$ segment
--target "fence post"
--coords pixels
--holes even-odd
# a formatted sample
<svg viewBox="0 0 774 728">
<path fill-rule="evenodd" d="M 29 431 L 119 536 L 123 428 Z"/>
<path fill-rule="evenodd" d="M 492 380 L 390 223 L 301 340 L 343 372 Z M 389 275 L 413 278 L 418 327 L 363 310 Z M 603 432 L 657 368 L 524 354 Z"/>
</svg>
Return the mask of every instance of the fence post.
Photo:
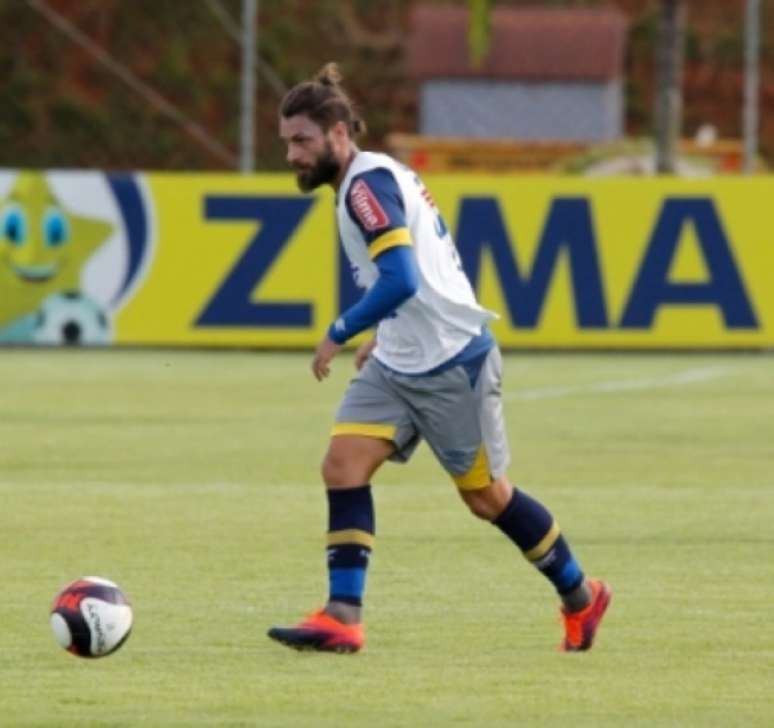
<svg viewBox="0 0 774 728">
<path fill-rule="evenodd" d="M 255 161 L 255 109 L 256 83 L 255 66 L 257 39 L 257 8 L 258 0 L 242 0 L 242 43 L 241 99 L 240 152 L 240 169 L 242 173 L 248 173 L 254 171 Z"/>
<path fill-rule="evenodd" d="M 743 121 L 744 157 L 744 172 L 749 175 L 755 171 L 758 149 L 759 95 L 760 16 L 760 0 L 747 0 L 746 5 L 745 32 L 745 65 Z"/>
<path fill-rule="evenodd" d="M 656 108 L 655 118 L 656 136 L 656 171 L 660 174 L 670 174 L 676 172 L 677 143 L 681 134 L 682 98 L 681 89 L 685 8 L 681 0 L 661 0 L 660 4 L 658 26 Z"/>
</svg>

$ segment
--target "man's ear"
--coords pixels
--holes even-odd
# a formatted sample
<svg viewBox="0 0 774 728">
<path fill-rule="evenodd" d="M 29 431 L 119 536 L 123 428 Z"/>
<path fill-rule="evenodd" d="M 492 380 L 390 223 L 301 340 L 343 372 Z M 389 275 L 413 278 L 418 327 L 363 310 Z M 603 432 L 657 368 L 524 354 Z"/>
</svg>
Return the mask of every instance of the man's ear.
<svg viewBox="0 0 774 728">
<path fill-rule="evenodd" d="M 343 121 L 339 119 L 331 128 L 331 130 L 334 134 L 338 141 L 342 141 L 349 137 L 349 132 L 347 124 Z"/>
</svg>

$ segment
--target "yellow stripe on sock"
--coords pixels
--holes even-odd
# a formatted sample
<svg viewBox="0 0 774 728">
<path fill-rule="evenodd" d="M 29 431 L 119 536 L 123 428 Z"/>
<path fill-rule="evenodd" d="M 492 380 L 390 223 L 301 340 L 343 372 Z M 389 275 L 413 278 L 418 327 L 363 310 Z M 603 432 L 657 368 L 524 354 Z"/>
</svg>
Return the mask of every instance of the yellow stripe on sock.
<svg viewBox="0 0 774 728">
<path fill-rule="evenodd" d="M 390 440 L 393 440 L 396 432 L 396 426 L 387 424 L 359 423 L 336 423 L 332 429 L 331 436 L 342 435 L 359 435 L 367 437 Z"/>
<path fill-rule="evenodd" d="M 411 246 L 412 244 L 409 228 L 404 227 L 391 230 L 376 238 L 368 247 L 369 255 L 372 260 L 387 249 L 398 246 Z"/>
<path fill-rule="evenodd" d="M 327 533 L 327 545 L 332 546 L 344 544 L 357 544 L 365 546 L 372 549 L 375 541 L 374 535 L 359 529 L 346 529 L 344 530 L 335 531 Z"/>
<path fill-rule="evenodd" d="M 461 475 L 452 475 L 454 481 L 459 489 L 464 490 L 477 490 L 488 486 L 491 482 L 488 459 L 483 445 L 482 444 L 471 467 L 467 472 Z"/>
<path fill-rule="evenodd" d="M 550 549 L 554 545 L 560 534 L 560 530 L 557 522 L 554 520 L 549 530 L 537 545 L 527 551 L 524 552 L 525 557 L 531 561 L 536 561 L 543 557 Z"/>
</svg>

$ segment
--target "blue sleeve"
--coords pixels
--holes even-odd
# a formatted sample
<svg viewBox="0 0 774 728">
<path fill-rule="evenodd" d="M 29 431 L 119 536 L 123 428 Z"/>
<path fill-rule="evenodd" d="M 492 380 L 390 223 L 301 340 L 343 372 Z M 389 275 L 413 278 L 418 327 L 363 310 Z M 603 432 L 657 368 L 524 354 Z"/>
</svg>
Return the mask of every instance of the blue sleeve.
<svg viewBox="0 0 774 728">
<path fill-rule="evenodd" d="M 379 276 L 374 284 L 367 292 L 360 301 L 346 311 L 330 326 L 328 334 L 335 343 L 342 344 L 355 335 L 371 327 L 395 311 L 395 309 L 415 294 L 418 290 L 419 276 L 414 253 L 410 246 L 397 246 L 384 251 L 375 261 L 379 271 Z"/>
<path fill-rule="evenodd" d="M 405 215 L 405 204 L 401 190 L 392 172 L 385 168 L 375 168 L 354 176 L 345 194 L 346 208 L 350 218 L 358 229 L 368 247 L 370 258 L 374 259 L 386 250 L 399 246 L 409 246 L 412 242 Z"/>
</svg>

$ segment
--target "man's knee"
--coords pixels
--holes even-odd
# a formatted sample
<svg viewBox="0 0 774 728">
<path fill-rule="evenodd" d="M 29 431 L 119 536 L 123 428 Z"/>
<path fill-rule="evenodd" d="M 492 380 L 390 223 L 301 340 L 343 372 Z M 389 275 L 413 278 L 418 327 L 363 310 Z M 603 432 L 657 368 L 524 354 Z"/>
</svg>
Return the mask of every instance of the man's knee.
<svg viewBox="0 0 774 728">
<path fill-rule="evenodd" d="M 329 448 L 321 464 L 321 472 L 322 478 L 325 484 L 328 488 L 339 486 L 348 485 L 351 478 L 352 464 L 343 453 L 338 451 L 333 448 Z"/>
<path fill-rule="evenodd" d="M 488 521 L 493 521 L 501 512 L 489 496 L 488 491 L 489 487 L 476 491 L 466 491 L 461 493 L 462 497 L 471 513 L 478 518 Z"/>
<path fill-rule="evenodd" d="M 474 490 L 460 490 L 460 495 L 473 515 L 487 521 L 494 521 L 503 511 L 510 501 L 512 494 L 512 488 L 505 478 L 498 478 L 486 487 Z"/>
<path fill-rule="evenodd" d="M 332 438 L 330 445 L 322 463 L 321 472 L 323 480 L 328 488 L 341 488 L 354 487 L 368 483 L 373 474 L 390 455 L 394 451 L 394 446 L 390 441 L 367 437 L 343 435 Z"/>
</svg>

